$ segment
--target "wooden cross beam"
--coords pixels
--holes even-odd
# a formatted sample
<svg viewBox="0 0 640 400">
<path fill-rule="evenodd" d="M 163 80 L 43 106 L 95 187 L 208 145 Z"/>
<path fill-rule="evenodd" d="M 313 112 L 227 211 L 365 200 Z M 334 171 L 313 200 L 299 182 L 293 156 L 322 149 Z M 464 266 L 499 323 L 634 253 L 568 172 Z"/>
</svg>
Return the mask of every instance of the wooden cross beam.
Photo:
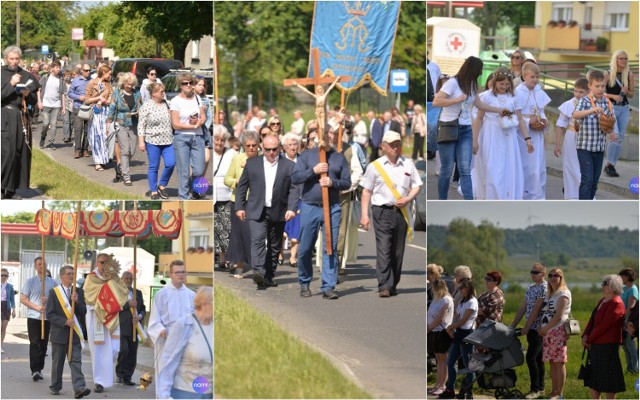
<svg viewBox="0 0 640 400">
<path fill-rule="evenodd" d="M 317 48 L 312 48 L 312 54 L 313 78 L 291 79 L 284 80 L 284 86 L 289 86 L 314 85 L 315 94 L 308 92 L 303 86 L 302 89 L 316 98 L 316 104 L 318 105 L 318 96 L 317 87 L 325 83 L 335 84 L 338 77 L 341 82 L 351 81 L 349 76 L 329 77 L 321 77 L 319 52 Z M 316 107 L 317 135 L 319 142 L 319 159 L 321 163 L 327 163 L 326 152 L 328 146 L 324 141 L 324 134 L 326 110 L 326 98 L 322 105 L 325 110 L 320 110 Z M 322 197 L 324 218 L 326 254 L 332 255 L 332 245 L 328 187 L 322 187 Z M 320 177 L 326 177 L 327 173 L 323 173 Z M 329 88 L 325 94 L 326 96 L 331 88 Z"/>
</svg>

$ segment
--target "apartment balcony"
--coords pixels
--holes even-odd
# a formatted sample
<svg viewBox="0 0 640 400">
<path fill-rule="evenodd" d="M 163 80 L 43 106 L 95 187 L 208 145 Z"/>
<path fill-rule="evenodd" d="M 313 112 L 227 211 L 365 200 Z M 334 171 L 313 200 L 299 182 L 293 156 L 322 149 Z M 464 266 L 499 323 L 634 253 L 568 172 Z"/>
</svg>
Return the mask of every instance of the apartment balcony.
<svg viewBox="0 0 640 400">
<path fill-rule="evenodd" d="M 561 52 L 568 55 L 573 55 L 593 52 L 593 55 L 601 56 L 603 52 L 610 51 L 611 34 L 610 27 L 606 26 L 589 26 L 585 27 L 577 26 L 572 27 L 568 26 L 551 26 L 549 25 L 545 27 L 535 26 L 521 26 L 519 30 L 519 47 L 525 49 L 539 49 L 544 51 L 557 52 Z M 544 49 L 541 43 L 544 34 Z"/>
</svg>

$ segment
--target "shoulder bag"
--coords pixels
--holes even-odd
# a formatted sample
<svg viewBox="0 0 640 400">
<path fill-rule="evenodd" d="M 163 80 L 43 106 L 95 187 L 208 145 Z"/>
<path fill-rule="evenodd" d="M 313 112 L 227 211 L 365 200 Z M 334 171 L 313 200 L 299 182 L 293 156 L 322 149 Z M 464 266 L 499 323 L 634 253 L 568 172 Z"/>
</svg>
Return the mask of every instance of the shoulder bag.
<svg viewBox="0 0 640 400">
<path fill-rule="evenodd" d="M 574 320 L 570 311 L 569 315 L 569 319 L 566 320 L 564 324 L 564 328 L 567 335 L 579 335 L 581 331 L 580 328 L 579 320 L 575 319 Z"/>
<path fill-rule="evenodd" d="M 462 107 L 458 116 L 455 120 L 444 122 L 446 121 L 437 121 L 437 143 L 444 143 L 458 141 L 459 135 L 459 118 L 462 112 Z"/>
</svg>

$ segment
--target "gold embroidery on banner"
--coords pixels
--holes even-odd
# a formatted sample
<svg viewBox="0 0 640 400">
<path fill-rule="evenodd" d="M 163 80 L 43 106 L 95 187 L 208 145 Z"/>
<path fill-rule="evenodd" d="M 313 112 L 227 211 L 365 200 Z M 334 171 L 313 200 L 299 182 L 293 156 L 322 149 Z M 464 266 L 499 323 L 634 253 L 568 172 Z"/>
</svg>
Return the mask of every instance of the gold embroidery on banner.
<svg viewBox="0 0 640 400">
<path fill-rule="evenodd" d="M 365 52 L 369 50 L 369 46 L 365 42 L 369 35 L 368 30 L 364 22 L 360 17 L 365 17 L 371 7 L 371 4 L 364 6 L 361 1 L 356 1 L 353 8 L 350 7 L 348 2 L 344 2 L 347 13 L 353 15 L 340 29 L 340 33 L 342 40 L 341 42 L 336 42 L 335 45 L 338 49 L 344 51 L 347 47 L 347 43 L 350 38 L 350 47 L 354 47 L 356 44 L 356 40 L 360 41 L 357 47 L 359 52 Z"/>
</svg>

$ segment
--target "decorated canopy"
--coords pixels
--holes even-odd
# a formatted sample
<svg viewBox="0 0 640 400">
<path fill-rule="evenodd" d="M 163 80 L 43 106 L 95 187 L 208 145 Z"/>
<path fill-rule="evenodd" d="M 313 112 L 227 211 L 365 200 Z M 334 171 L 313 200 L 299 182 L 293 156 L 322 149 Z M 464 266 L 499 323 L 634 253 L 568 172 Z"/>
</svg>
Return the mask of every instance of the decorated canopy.
<svg viewBox="0 0 640 400">
<path fill-rule="evenodd" d="M 113 211 L 84 211 L 80 213 L 80 234 L 84 236 L 104 236 L 117 237 L 138 235 L 138 239 L 144 239 L 151 235 L 158 236 L 163 236 L 173 240 L 179 237 L 183 216 L 181 210 L 135 210 L 123 211 L 115 210 Z M 70 240 L 74 238 L 76 230 L 76 213 L 55 211 L 40 209 L 36 215 L 35 222 L 39 233 L 43 235 L 61 236 Z"/>
</svg>

